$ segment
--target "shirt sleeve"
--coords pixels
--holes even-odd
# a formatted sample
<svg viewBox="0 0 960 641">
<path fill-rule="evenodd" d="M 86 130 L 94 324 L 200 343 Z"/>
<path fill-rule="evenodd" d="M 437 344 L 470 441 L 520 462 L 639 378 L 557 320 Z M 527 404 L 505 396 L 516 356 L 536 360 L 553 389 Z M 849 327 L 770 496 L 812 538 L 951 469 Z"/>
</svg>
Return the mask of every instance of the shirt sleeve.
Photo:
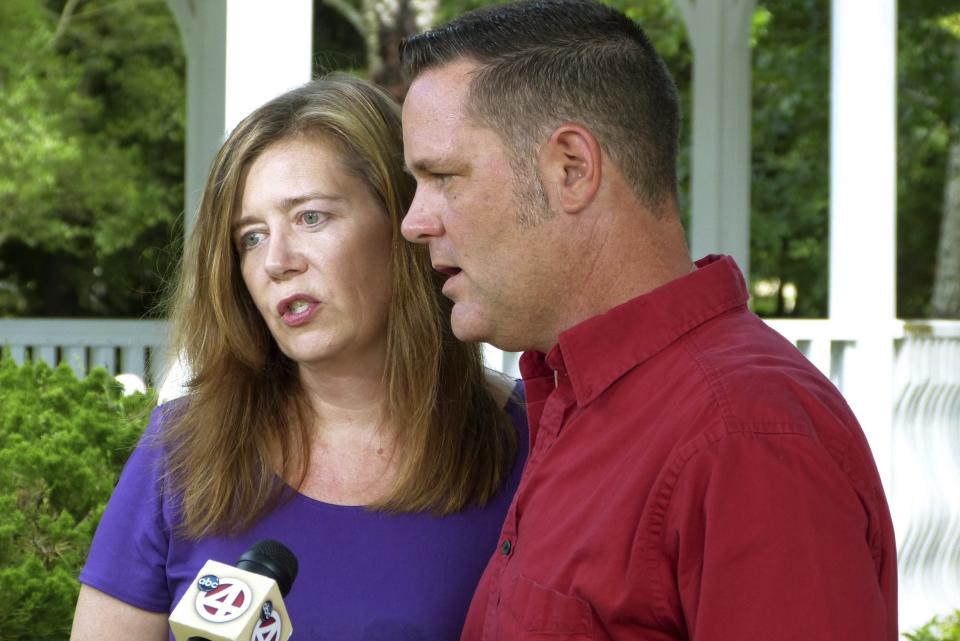
<svg viewBox="0 0 960 641">
<path fill-rule="evenodd" d="M 842 464 L 813 437 L 802 434 L 746 433 L 728 434 L 691 457 L 679 476 L 668 513 L 667 542 L 674 558 L 682 621 L 692 641 L 731 641 L 749 639 L 772 641 L 802 638 L 823 640 L 870 641 L 887 638 L 888 613 L 879 579 L 879 554 L 871 548 L 867 508 Z"/>
<path fill-rule="evenodd" d="M 164 497 L 161 484 L 162 464 L 161 448 L 156 438 L 162 424 L 166 405 L 154 410 L 143 436 L 127 462 L 95 533 L 86 563 L 79 576 L 80 582 L 136 607 L 153 612 L 169 612 L 171 601 L 166 579 L 166 564 L 169 534 L 164 513 Z"/>
</svg>

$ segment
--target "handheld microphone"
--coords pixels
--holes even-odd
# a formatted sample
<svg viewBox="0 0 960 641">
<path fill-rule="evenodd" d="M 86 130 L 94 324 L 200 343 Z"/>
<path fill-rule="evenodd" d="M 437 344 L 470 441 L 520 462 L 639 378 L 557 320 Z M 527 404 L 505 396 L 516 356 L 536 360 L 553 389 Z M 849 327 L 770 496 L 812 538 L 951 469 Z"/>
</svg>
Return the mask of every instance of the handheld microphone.
<svg viewBox="0 0 960 641">
<path fill-rule="evenodd" d="M 281 598 L 287 595 L 298 572 L 298 562 L 292 552 L 280 542 L 262 539 L 242 554 L 235 567 L 210 560 L 202 567 L 193 583 L 183 596 L 169 617 L 169 624 L 176 641 L 286 641 L 292 633 L 292 626 Z"/>
</svg>

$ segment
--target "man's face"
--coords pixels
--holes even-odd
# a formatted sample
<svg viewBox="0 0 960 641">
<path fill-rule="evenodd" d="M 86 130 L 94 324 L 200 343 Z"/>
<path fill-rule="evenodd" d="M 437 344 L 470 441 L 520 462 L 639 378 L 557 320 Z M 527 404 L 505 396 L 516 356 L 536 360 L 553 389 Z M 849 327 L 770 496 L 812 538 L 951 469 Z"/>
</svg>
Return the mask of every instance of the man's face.
<svg viewBox="0 0 960 641">
<path fill-rule="evenodd" d="M 503 349 L 515 351 L 536 346 L 543 305 L 557 287 L 548 264 L 544 264 L 545 219 L 550 217 L 535 178 L 520 179 L 511 168 L 510 155 L 497 133 L 470 120 L 464 105 L 474 63 L 460 60 L 422 73 L 412 84 L 403 105 L 403 130 L 405 161 L 418 182 L 415 198 L 401 226 L 406 240 L 428 244 L 433 267 L 448 276 L 442 292 L 454 302 L 451 321 L 454 333 L 463 341 L 487 341 Z M 535 177 L 534 160 L 531 156 L 529 176 Z"/>
</svg>

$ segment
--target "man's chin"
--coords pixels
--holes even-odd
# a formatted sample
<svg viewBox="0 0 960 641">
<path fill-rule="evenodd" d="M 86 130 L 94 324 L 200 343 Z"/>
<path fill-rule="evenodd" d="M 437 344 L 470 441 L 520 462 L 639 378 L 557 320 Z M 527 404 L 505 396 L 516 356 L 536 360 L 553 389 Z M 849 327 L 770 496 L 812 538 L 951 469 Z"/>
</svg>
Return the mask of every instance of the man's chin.
<svg viewBox="0 0 960 641">
<path fill-rule="evenodd" d="M 461 304 L 455 304 L 451 316 L 451 324 L 454 335 L 462 342 L 488 342 L 492 339 L 493 329 L 490 323 L 484 322 L 475 315 L 468 312 L 468 310 L 458 309 Z"/>
<path fill-rule="evenodd" d="M 457 339 L 463 342 L 489 342 L 487 334 L 467 325 L 466 326 L 452 323 L 453 332 Z"/>
<path fill-rule="evenodd" d="M 502 328 L 488 322 L 483 322 L 475 317 L 470 317 L 466 315 L 458 316 L 455 310 L 451 318 L 452 331 L 458 340 L 468 343 L 486 343 L 505 352 L 514 352 L 523 351 L 525 348 L 503 335 Z"/>
</svg>

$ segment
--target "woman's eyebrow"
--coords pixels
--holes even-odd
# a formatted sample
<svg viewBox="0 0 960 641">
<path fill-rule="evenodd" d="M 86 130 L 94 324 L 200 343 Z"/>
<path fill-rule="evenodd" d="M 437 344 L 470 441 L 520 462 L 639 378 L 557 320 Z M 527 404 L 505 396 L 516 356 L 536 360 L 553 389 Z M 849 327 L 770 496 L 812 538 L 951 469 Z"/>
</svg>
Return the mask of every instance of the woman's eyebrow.
<svg viewBox="0 0 960 641">
<path fill-rule="evenodd" d="M 277 203 L 279 209 L 285 211 L 293 208 L 305 202 L 312 200 L 318 200 L 341 201 L 345 198 L 336 194 L 319 191 L 314 191 L 299 196 L 284 198 Z"/>
<path fill-rule="evenodd" d="M 276 207 L 282 211 L 287 211 L 312 200 L 342 201 L 346 198 L 335 194 L 319 191 L 305 193 L 298 196 L 283 198 L 276 202 Z M 231 230 L 235 230 L 248 224 L 259 221 L 257 216 L 244 215 L 234 221 L 231 225 Z"/>
</svg>

